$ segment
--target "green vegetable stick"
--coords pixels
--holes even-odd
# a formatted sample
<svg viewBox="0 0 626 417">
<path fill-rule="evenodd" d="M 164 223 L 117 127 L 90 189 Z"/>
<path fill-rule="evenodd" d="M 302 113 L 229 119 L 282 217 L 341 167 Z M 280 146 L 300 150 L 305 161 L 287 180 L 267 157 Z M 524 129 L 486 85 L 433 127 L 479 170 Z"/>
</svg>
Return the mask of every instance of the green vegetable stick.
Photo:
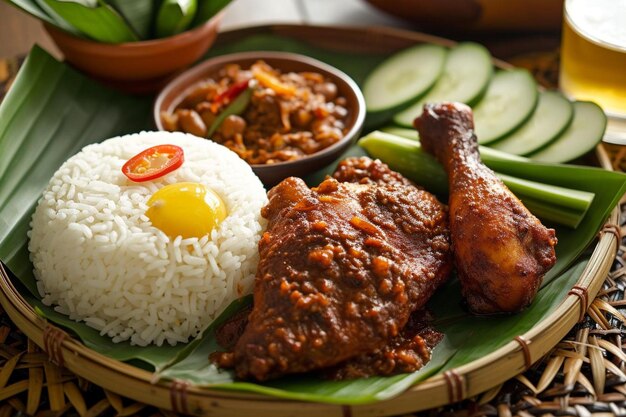
<svg viewBox="0 0 626 417">
<path fill-rule="evenodd" d="M 359 143 L 371 156 L 380 159 L 392 168 L 419 184 L 424 186 L 432 192 L 442 195 L 447 194 L 448 188 L 447 174 L 437 160 L 429 154 L 423 151 L 418 141 L 400 137 L 384 132 L 374 131 L 361 139 Z M 591 193 L 532 181 L 496 173 L 501 180 L 522 200 L 533 213 L 543 219 L 574 228 L 578 226 L 584 217 L 595 195 Z M 490 161 L 505 159 L 505 153 L 499 152 L 492 156 L 488 152 L 481 157 L 488 167 Z M 529 163 L 529 169 L 532 169 L 532 163 Z"/>
<path fill-rule="evenodd" d="M 207 132 L 207 137 L 210 137 L 214 133 L 228 116 L 233 115 L 238 115 L 244 112 L 250 101 L 254 89 L 255 83 L 251 80 L 247 88 L 236 97 L 217 117 L 214 121 L 209 128 Z"/>
<path fill-rule="evenodd" d="M 528 158 L 494 149 L 486 146 L 479 146 L 479 151 L 483 159 L 487 158 L 488 159 L 512 160 L 519 161 L 529 161 Z M 392 126 L 388 126 L 381 129 L 382 132 L 409 139 L 419 141 L 419 137 L 418 132 L 414 129 L 405 128 Z"/>
</svg>

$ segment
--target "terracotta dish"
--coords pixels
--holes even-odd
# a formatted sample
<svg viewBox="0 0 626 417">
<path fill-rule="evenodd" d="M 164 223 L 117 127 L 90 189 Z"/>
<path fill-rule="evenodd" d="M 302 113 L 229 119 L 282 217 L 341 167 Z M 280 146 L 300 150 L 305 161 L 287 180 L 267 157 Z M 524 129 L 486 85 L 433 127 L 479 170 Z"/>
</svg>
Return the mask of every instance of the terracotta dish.
<svg viewBox="0 0 626 417">
<path fill-rule="evenodd" d="M 201 57 L 215 41 L 222 14 L 220 13 L 202 25 L 189 31 L 166 38 L 117 44 L 100 43 L 95 41 L 77 37 L 46 24 L 44 26 L 69 63 L 88 74 L 120 89 L 131 92 L 148 92 L 157 90 L 176 72 L 190 65 Z"/>
<path fill-rule="evenodd" d="M 267 186 L 273 185 L 290 176 L 296 176 L 301 177 L 317 170 L 329 164 L 338 158 L 354 141 L 360 133 L 365 116 L 365 104 L 361 91 L 357 85 L 349 76 L 335 68 L 314 59 L 293 53 L 273 52 L 242 52 L 212 58 L 186 71 L 170 82 L 157 97 L 154 108 L 153 114 L 156 125 L 159 130 L 166 130 L 163 125 L 161 117 L 161 112 L 172 113 L 181 101 L 200 81 L 215 77 L 218 71 L 228 64 L 238 64 L 243 68 L 248 68 L 257 61 L 262 60 L 274 68 L 278 69 L 282 72 L 313 72 L 320 73 L 336 85 L 338 94 L 346 99 L 346 107 L 348 114 L 345 121 L 346 133 L 339 141 L 324 149 L 296 160 L 267 164 L 252 164 L 252 169 Z"/>
</svg>

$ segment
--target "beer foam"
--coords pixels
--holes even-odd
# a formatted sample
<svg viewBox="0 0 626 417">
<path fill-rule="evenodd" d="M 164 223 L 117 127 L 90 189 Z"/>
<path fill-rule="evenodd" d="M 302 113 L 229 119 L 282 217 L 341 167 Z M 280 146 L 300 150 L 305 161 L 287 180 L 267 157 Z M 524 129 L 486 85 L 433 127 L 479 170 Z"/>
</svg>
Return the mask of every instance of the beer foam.
<svg viewBox="0 0 626 417">
<path fill-rule="evenodd" d="M 566 5 L 566 13 L 573 27 L 582 35 L 591 40 L 605 44 L 609 47 L 626 48 L 626 0 L 567 0 Z"/>
</svg>

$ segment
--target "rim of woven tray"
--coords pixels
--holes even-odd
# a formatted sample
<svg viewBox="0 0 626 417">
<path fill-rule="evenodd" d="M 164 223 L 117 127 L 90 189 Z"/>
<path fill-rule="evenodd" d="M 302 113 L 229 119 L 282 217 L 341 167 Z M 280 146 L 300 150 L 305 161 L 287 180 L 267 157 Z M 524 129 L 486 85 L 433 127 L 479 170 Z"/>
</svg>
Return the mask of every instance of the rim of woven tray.
<svg viewBox="0 0 626 417">
<path fill-rule="evenodd" d="M 434 407 L 461 400 L 478 394 L 522 372 L 556 345 L 580 319 L 583 301 L 588 305 L 592 302 L 602 285 L 604 277 L 610 268 L 615 253 L 619 247 L 616 233 L 606 226 L 602 231 L 589 263 L 581 274 L 575 286 L 586 290 L 586 297 L 581 295 L 585 290 L 571 291 L 554 312 L 528 331 L 494 352 L 468 364 L 429 379 L 409 389 L 393 399 L 377 403 L 350 407 L 330 404 L 306 403 L 269 397 L 250 393 L 231 392 L 214 389 L 196 387 L 176 382 L 160 382 L 152 384 L 152 373 L 112 359 L 89 349 L 72 337 L 58 337 L 62 333 L 46 332 L 58 336 L 52 341 L 43 339 L 43 334 L 49 326 L 56 328 L 36 314 L 34 310 L 20 295 L 10 281 L 3 268 L 0 272 L 0 287 L 5 291 L 0 301 L 11 318 L 34 342 L 47 352 L 56 363 L 63 364 L 72 371 L 109 390 L 161 407 L 183 412 L 200 413 L 209 413 L 211 408 L 218 408 L 223 412 L 231 412 L 233 416 L 245 410 L 254 411 L 258 417 L 297 410 L 301 416 L 314 415 L 324 412 L 331 416 L 357 415 L 366 412 L 370 415 L 398 414 Z M 98 371 L 103 367 L 118 375 L 128 384 L 121 387 L 116 381 L 108 383 L 100 378 L 89 378 L 88 374 Z M 140 389 L 148 388 L 151 399 L 135 398 L 137 393 L 132 391 L 133 384 Z M 606 224 L 619 224 L 619 209 L 614 209 Z M 76 368 L 78 357 L 87 360 L 95 369 Z M 603 166 L 607 168 L 608 158 L 603 150 L 599 148 L 598 156 Z"/>
</svg>

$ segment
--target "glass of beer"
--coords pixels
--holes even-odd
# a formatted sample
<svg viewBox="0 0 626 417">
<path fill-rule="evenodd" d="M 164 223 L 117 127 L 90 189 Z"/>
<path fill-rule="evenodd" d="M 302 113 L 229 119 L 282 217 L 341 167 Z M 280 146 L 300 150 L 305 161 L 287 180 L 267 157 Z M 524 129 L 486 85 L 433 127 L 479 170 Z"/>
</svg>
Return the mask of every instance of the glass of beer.
<svg viewBox="0 0 626 417">
<path fill-rule="evenodd" d="M 626 144 L 626 0 L 565 0 L 564 21 L 561 50 L 560 87 L 565 94 L 575 99 L 594 101 L 604 109 L 609 119 L 605 140 L 614 143 Z"/>
</svg>

